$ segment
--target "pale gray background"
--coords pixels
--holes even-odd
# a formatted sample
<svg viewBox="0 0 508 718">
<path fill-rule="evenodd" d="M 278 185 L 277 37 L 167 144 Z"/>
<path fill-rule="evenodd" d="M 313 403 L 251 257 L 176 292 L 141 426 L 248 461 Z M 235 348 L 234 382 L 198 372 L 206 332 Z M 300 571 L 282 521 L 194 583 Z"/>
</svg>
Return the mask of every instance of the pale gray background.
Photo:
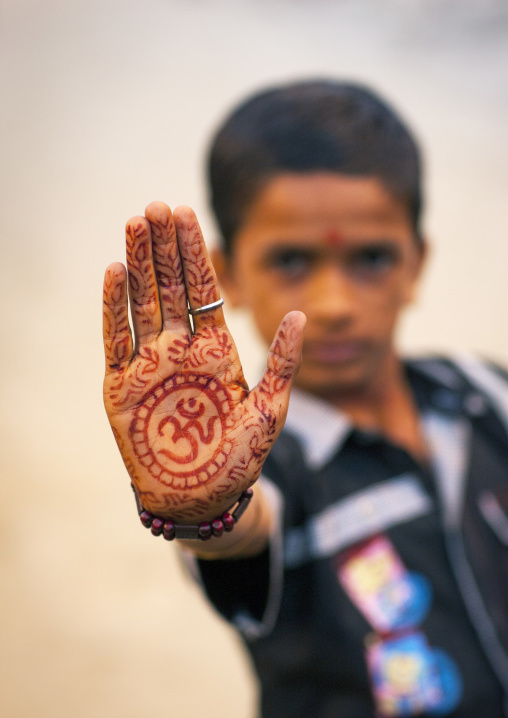
<svg viewBox="0 0 508 718">
<path fill-rule="evenodd" d="M 1 214 L 0 305 L 2 310 L 1 385 L 1 626 L 0 714 L 10 718 L 143 718 L 154 715 L 252 718 L 255 688 L 236 638 L 212 613 L 182 575 L 172 549 L 138 527 L 126 474 L 113 442 L 102 405 L 101 286 L 105 264 L 123 257 L 123 225 L 155 198 L 196 207 L 210 241 L 214 234 L 202 179 L 202 158 L 208 137 L 225 110 L 246 93 L 275 81 L 319 75 L 356 79 L 375 86 L 397 104 L 415 128 L 426 149 L 428 182 L 427 229 L 435 247 L 419 304 L 406 320 L 400 340 L 405 349 L 475 350 L 508 365 L 506 270 L 507 266 L 508 188 L 508 14 L 505 0 L 139 0 L 1 0 Z M 258 376 L 261 353 L 243 316 L 229 314 L 251 380 Z"/>
</svg>

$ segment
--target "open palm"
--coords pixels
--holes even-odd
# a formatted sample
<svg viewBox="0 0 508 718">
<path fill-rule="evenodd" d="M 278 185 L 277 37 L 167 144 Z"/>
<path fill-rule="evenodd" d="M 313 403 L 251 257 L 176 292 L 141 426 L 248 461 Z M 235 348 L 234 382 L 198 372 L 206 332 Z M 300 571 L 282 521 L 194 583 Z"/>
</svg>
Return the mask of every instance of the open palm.
<svg viewBox="0 0 508 718">
<path fill-rule="evenodd" d="M 292 378 L 299 362 L 305 318 L 300 312 L 291 312 L 282 321 L 270 349 L 266 370 L 258 385 L 249 393 L 237 352 L 220 307 L 195 315 L 191 324 L 189 311 L 219 300 L 217 281 L 195 214 L 188 207 L 180 207 L 172 214 L 168 206 L 158 201 L 148 206 L 144 217 L 135 217 L 127 223 L 127 269 L 117 262 L 107 267 L 104 284 L 104 340 L 106 359 L 104 402 L 111 426 L 133 484 L 143 506 L 159 516 L 186 523 L 211 519 L 233 504 L 239 495 L 259 477 L 264 460 L 284 424 Z M 127 280 L 134 337 L 129 326 Z"/>
</svg>

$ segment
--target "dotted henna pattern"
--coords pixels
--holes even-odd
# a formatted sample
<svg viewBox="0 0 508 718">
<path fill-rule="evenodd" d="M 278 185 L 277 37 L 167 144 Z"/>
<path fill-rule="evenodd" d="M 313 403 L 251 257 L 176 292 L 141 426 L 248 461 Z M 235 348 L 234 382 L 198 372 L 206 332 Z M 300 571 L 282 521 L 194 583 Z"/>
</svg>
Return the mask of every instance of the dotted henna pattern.
<svg viewBox="0 0 508 718">
<path fill-rule="evenodd" d="M 204 485 L 217 474 L 227 461 L 232 445 L 225 438 L 226 420 L 231 408 L 231 401 L 228 393 L 222 384 L 209 376 L 191 372 L 184 372 L 168 378 L 152 391 L 148 398 L 136 411 L 129 430 L 131 440 L 138 460 L 159 482 L 174 489 L 191 489 Z M 195 463 L 204 446 L 209 447 L 206 461 L 200 465 Z M 191 395 L 190 399 L 171 397 L 176 393 L 180 394 L 185 392 Z M 173 411 L 167 411 L 173 400 L 174 406 Z M 155 442 L 153 437 L 160 437 L 161 441 Z M 156 444 L 162 447 L 157 449 Z"/>
</svg>

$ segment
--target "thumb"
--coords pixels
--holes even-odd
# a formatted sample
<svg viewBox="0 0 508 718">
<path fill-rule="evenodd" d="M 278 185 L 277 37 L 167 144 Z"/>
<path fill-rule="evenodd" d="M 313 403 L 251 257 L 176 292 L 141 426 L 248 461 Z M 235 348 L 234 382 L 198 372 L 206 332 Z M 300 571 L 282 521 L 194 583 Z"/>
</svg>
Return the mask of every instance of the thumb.
<svg viewBox="0 0 508 718">
<path fill-rule="evenodd" d="M 284 317 L 276 333 L 269 351 L 266 370 L 258 384 L 249 394 L 245 403 L 245 407 L 256 429 L 256 434 L 249 439 L 249 446 L 257 463 L 258 469 L 254 479 L 258 476 L 265 458 L 283 427 L 286 418 L 292 381 L 300 365 L 304 329 L 306 321 L 305 314 L 294 310 Z"/>
<path fill-rule="evenodd" d="M 280 397 L 287 404 L 293 378 L 295 377 L 300 365 L 304 330 L 306 322 L 306 317 L 302 312 L 292 311 L 285 316 L 278 328 L 269 351 L 266 370 L 254 391 L 264 394 L 266 399 L 275 399 L 275 395 L 282 393 L 288 396 Z"/>
</svg>

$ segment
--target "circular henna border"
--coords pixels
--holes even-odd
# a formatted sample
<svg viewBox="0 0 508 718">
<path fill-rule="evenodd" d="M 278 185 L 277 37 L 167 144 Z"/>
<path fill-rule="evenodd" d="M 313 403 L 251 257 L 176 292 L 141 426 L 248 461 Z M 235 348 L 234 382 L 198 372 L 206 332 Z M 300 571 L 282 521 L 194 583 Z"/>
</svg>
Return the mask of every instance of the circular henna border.
<svg viewBox="0 0 508 718">
<path fill-rule="evenodd" d="M 136 411 L 129 429 L 130 436 L 137 459 L 158 482 L 175 489 L 192 489 L 206 484 L 226 463 L 231 444 L 223 438 L 226 420 L 231 407 L 231 401 L 228 393 L 222 384 L 215 379 L 205 375 L 191 372 L 186 372 L 168 378 L 152 391 L 149 397 Z M 148 429 L 155 409 L 174 391 L 182 391 L 188 389 L 193 391 L 199 389 L 215 407 L 221 426 L 221 435 L 218 440 L 218 444 L 211 458 L 200 466 L 186 471 L 175 469 L 170 472 L 157 458 L 149 444 Z"/>
</svg>

